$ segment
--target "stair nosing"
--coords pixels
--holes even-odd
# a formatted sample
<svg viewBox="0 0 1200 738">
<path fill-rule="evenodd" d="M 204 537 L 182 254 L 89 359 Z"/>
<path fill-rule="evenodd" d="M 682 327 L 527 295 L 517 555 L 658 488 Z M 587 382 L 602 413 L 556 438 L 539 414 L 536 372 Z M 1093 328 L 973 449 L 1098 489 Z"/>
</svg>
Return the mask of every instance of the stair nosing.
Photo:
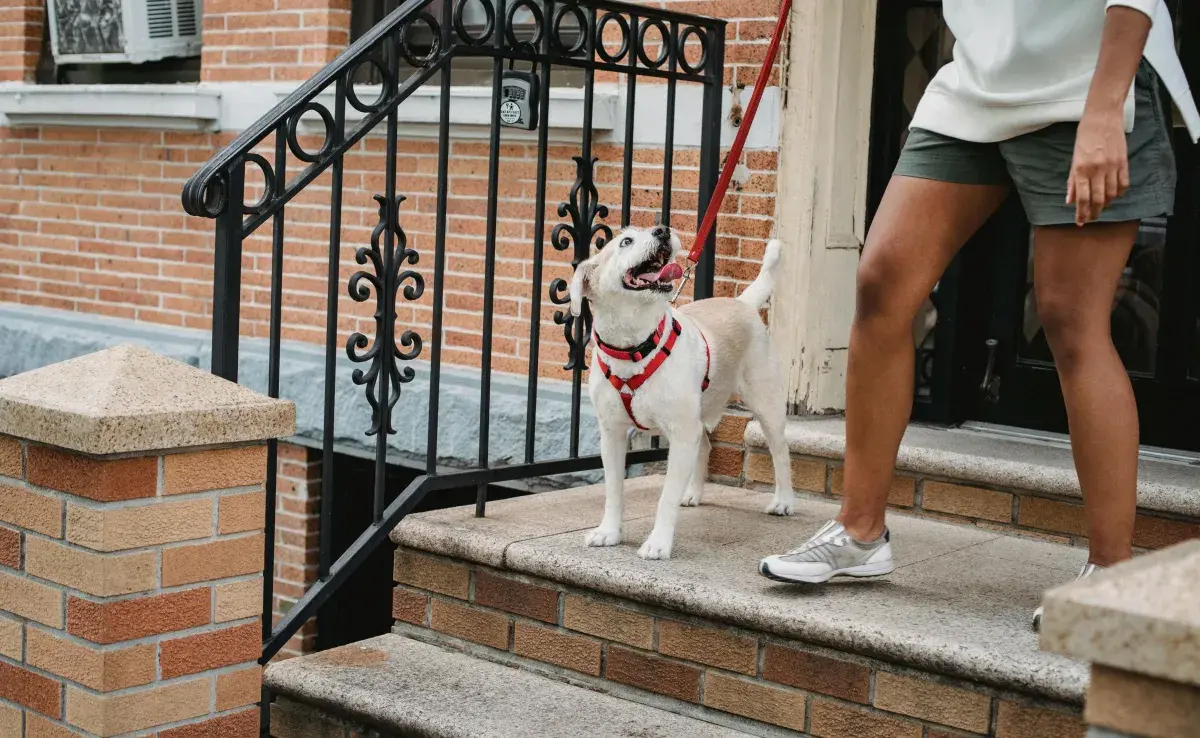
<svg viewBox="0 0 1200 738">
<path fill-rule="evenodd" d="M 474 656 L 459 650 L 390 632 L 356 643 L 271 664 L 264 670 L 263 685 L 274 693 L 300 703 L 314 706 L 348 720 L 367 724 L 400 735 L 444 736 L 459 735 L 470 723 L 454 726 L 454 720 L 470 720 L 454 710 L 430 709 L 428 692 L 410 700 L 403 714 L 393 710 L 401 703 L 406 686 L 392 678 L 403 663 L 383 673 L 387 686 L 372 686 L 368 676 L 380 663 L 355 662 L 357 653 L 386 655 L 382 664 L 409 648 L 427 664 L 443 659 L 463 673 L 453 684 L 439 685 L 444 689 L 474 690 L 475 694 L 455 694 L 457 700 L 476 698 L 482 706 L 497 702 L 480 693 L 506 679 L 522 680 L 523 694 L 545 690 L 544 698 L 555 703 L 565 695 L 570 695 L 570 706 L 578 705 L 578 699 L 591 699 L 593 709 L 617 702 L 623 703 L 622 719 L 630 716 L 649 719 L 660 715 L 674 729 L 707 727 L 713 729 L 707 734 L 725 738 L 753 734 L 721 724 L 608 694 L 521 668 Z M 337 673 L 327 673 L 331 670 L 349 669 L 356 678 L 339 680 Z M 502 717 L 488 717 L 489 728 L 503 730 Z M 476 669 L 475 676 L 483 678 L 472 681 L 464 668 L 468 662 Z M 573 736 L 584 725 L 568 726 Z M 434 674 L 432 682 L 445 681 L 444 675 Z M 372 710 L 372 700 L 380 704 Z"/>
<path fill-rule="evenodd" d="M 957 480 L 996 488 L 1023 490 L 1050 495 L 1083 499 L 1075 469 L 963 452 L 945 448 L 935 449 L 917 445 L 907 441 L 902 442 L 895 466 L 899 472 Z M 791 453 L 837 461 L 844 459 L 845 433 L 829 430 L 835 421 L 829 418 L 792 419 L 788 425 L 788 445 Z M 1146 480 L 1140 473 L 1138 483 L 1138 505 L 1140 509 L 1184 517 L 1200 518 L 1200 496 L 1194 492 L 1200 485 L 1200 468 L 1196 468 L 1196 487 Z M 743 442 L 748 449 L 766 449 L 766 440 L 758 421 L 751 421 L 746 426 Z M 1050 444 L 1039 444 L 1031 440 L 989 438 L 980 432 L 974 439 L 984 443 L 991 441 L 998 445 L 1020 443 L 1050 449 Z M 1142 463 L 1170 465 L 1183 469 L 1186 465 L 1155 459 L 1144 459 Z M 938 429 L 921 426 L 909 426 L 926 432 L 953 434 L 953 429 Z M 1070 450 L 1052 448 L 1070 459 Z M 957 441 L 965 436 L 948 437 Z"/>
</svg>

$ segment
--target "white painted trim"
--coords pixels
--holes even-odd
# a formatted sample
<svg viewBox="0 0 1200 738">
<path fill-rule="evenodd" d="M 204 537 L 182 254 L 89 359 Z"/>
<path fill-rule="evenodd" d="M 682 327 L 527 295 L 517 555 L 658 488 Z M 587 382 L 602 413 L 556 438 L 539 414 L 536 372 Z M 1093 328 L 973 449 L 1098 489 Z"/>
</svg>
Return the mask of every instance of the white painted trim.
<svg viewBox="0 0 1200 738">
<path fill-rule="evenodd" d="M 885 0 L 838 3 L 797 3 L 792 15 L 787 74 L 789 103 L 783 114 L 775 208 L 777 234 L 784 244 L 776 283 L 790 285 L 773 296 L 769 325 L 786 372 L 788 411 L 798 414 L 834 412 L 844 408 L 849 332 L 855 309 L 855 282 L 860 246 L 864 243 L 868 161 L 871 121 L 876 4 Z"/>
<path fill-rule="evenodd" d="M 482 86 L 456 86 L 451 88 L 450 111 L 452 138 L 484 138 L 488 137 L 491 118 L 491 88 Z M 403 126 L 402 133 L 406 138 L 437 137 L 440 117 L 440 87 L 418 87 L 398 108 L 398 122 Z M 551 102 L 549 119 L 550 137 L 554 141 L 556 132 L 570 132 L 571 138 L 577 139 L 584 120 L 584 91 L 579 88 L 555 88 L 550 89 Z M 594 131 L 610 131 L 615 125 L 618 93 L 615 88 L 606 91 L 597 85 L 593 98 L 592 127 Z M 354 90 L 361 101 L 368 104 L 379 95 L 379 86 L 363 86 Z M 308 114 L 302 121 L 302 127 L 318 133 L 323 129 L 317 114 Z M 507 128 L 504 137 L 537 139 L 537 132 Z M 331 89 L 316 97 L 316 101 L 332 112 L 334 107 L 334 95 Z M 346 104 L 346 121 L 351 125 L 363 119 L 366 115 Z M 277 89 L 275 95 L 277 102 L 281 102 L 291 93 L 291 89 Z"/>
<path fill-rule="evenodd" d="M 85 126 L 187 131 L 215 130 L 221 114 L 221 90 L 195 85 L 44 85 L 21 83 L 0 83 L 0 110 L 10 127 L 35 126 Z"/>
<path fill-rule="evenodd" d="M 187 131 L 240 131 L 246 129 L 289 95 L 296 86 L 276 83 L 225 82 L 215 83 L 157 85 L 39 85 L 23 83 L 0 83 L 0 126 L 84 126 Z M 451 136 L 456 139 L 485 139 L 489 133 L 491 88 L 482 86 L 461 86 L 451 88 Z M 667 84 L 639 85 L 632 143 L 637 146 L 662 147 L 667 135 L 662 117 L 666 107 Z M 592 130 L 598 143 L 623 143 L 626 112 L 625 85 L 599 84 L 594 90 Z M 399 109 L 400 134 L 406 138 L 436 138 L 440 111 L 440 90 L 436 87 L 417 88 Z M 578 143 L 583 123 L 584 94 L 582 88 L 556 87 L 551 89 L 550 142 Z M 703 87 L 692 83 L 677 86 L 674 144 L 680 148 L 700 146 Z M 765 90 L 759 113 L 746 143 L 747 150 L 778 149 L 780 139 L 781 91 L 776 86 Z M 722 144 L 731 145 L 737 131 L 729 122 L 730 90 L 723 90 Z M 537 141 L 537 133 L 505 128 L 504 140 Z M 304 133 L 321 133 L 318 116 L 309 113 L 302 124 Z M 361 99 L 371 101 L 379 88 L 363 87 L 357 91 Z M 332 90 L 315 98 L 333 112 Z M 363 118 L 363 114 L 348 106 L 346 116 L 350 125 Z M 749 91 L 740 92 L 744 105 Z"/>
</svg>

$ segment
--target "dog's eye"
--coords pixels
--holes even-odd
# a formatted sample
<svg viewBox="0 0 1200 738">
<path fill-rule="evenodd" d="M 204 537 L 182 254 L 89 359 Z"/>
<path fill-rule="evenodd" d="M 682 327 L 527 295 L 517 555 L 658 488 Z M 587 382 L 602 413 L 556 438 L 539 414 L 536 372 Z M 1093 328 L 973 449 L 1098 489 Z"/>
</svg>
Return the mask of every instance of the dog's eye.
<svg viewBox="0 0 1200 738">
<path fill-rule="evenodd" d="M 632 245 L 633 241 L 632 237 L 628 237 L 623 238 L 620 244 L 621 247 L 626 247 Z"/>
</svg>

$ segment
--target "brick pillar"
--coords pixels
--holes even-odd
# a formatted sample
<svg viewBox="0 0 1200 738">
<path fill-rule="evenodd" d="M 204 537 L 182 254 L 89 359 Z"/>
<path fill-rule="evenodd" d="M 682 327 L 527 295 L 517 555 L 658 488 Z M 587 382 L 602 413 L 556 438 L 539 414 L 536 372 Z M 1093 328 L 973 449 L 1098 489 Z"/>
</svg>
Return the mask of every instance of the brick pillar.
<svg viewBox="0 0 1200 738">
<path fill-rule="evenodd" d="M 246 82 L 299 81 L 310 77 L 331 61 L 348 45 L 350 24 L 350 0 L 206 0 L 203 24 L 202 81 L 242 81 Z"/>
<path fill-rule="evenodd" d="M 320 452 L 303 446 L 281 443 L 278 448 L 277 506 L 276 528 L 273 615 L 276 624 L 317 579 L 319 554 L 320 504 L 322 469 Z M 316 650 L 317 621 L 315 617 L 309 619 L 278 653 L 277 659 L 289 658 Z"/>
<path fill-rule="evenodd" d="M 9 0 L 0 11 L 0 82 L 34 82 L 42 43 L 45 14 L 43 0 Z"/>
<path fill-rule="evenodd" d="M 1200 589 L 1195 584 L 1200 577 L 1200 540 L 1193 540 L 1150 554 L 1047 593 L 1040 642 L 1041 648 L 1091 662 L 1092 669 L 1084 713 L 1089 738 L 1187 738 L 1200 734 Z"/>
<path fill-rule="evenodd" d="M 260 683 L 265 440 L 294 433 L 294 405 L 262 396 L 194 368 L 133 347 L 121 346 L 0 381 L 0 736 L 150 735 L 162 738 L 257 736 Z"/>
</svg>

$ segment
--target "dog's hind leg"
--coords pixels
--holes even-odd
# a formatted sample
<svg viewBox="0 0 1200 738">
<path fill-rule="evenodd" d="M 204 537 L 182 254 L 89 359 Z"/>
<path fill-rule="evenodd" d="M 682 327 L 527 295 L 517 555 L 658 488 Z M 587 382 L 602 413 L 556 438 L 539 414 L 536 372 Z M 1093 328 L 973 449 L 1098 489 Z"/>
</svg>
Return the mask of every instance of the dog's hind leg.
<svg viewBox="0 0 1200 738">
<path fill-rule="evenodd" d="M 614 546 L 621 542 L 621 527 L 623 512 L 623 490 L 626 472 L 625 463 L 628 443 L 626 434 L 618 429 L 608 428 L 602 424 L 600 428 L 601 442 L 601 452 L 605 481 L 605 506 L 603 516 L 599 526 L 588 533 L 585 538 L 587 546 Z"/>
<path fill-rule="evenodd" d="M 740 390 L 742 398 L 758 420 L 763 430 L 773 462 L 775 481 L 775 493 L 765 512 L 776 515 L 790 515 L 794 512 L 795 500 L 791 477 L 790 452 L 785 437 L 786 405 L 776 357 L 771 348 L 764 329 L 759 345 L 752 353 L 764 356 L 763 361 L 748 361 L 744 367 Z"/>
<path fill-rule="evenodd" d="M 644 559 L 670 559 L 680 505 L 695 470 L 693 466 L 698 457 L 704 430 L 697 411 L 695 420 L 681 423 L 669 437 L 670 441 L 666 477 L 657 510 L 655 522 L 650 534 L 637 554 Z"/>
<path fill-rule="evenodd" d="M 700 505 L 707 476 L 711 444 L 708 434 L 702 431 L 700 437 L 700 442 L 695 465 L 685 493 L 681 502 L 682 506 L 688 507 Z"/>
</svg>

